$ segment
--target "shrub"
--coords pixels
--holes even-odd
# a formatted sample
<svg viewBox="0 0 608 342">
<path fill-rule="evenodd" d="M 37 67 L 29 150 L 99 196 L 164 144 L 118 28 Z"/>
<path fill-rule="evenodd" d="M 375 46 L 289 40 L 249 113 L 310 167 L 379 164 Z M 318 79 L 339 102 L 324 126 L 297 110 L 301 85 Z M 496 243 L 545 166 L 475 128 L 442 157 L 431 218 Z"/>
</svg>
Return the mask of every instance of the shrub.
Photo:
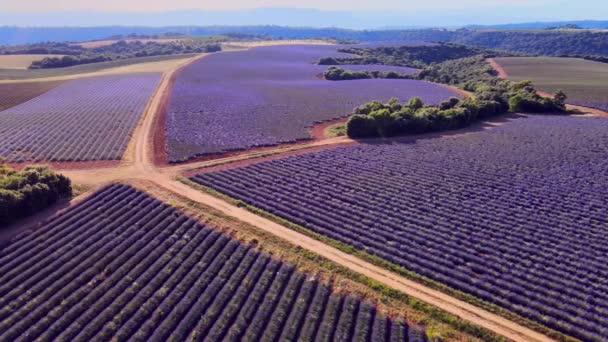
<svg viewBox="0 0 608 342">
<path fill-rule="evenodd" d="M 349 118 L 346 127 L 346 131 L 348 136 L 352 138 L 361 138 L 374 136 L 378 134 L 376 127 L 374 119 L 373 119 L 366 115 L 355 114 Z"/>
<path fill-rule="evenodd" d="M 19 218 L 30 215 L 36 212 L 46 208 L 62 198 L 70 197 L 72 194 L 71 182 L 67 177 L 53 172 L 46 166 L 28 166 L 24 170 L 19 172 L 14 170 L 4 163 L 0 163 L 0 225 L 5 225 Z"/>
</svg>

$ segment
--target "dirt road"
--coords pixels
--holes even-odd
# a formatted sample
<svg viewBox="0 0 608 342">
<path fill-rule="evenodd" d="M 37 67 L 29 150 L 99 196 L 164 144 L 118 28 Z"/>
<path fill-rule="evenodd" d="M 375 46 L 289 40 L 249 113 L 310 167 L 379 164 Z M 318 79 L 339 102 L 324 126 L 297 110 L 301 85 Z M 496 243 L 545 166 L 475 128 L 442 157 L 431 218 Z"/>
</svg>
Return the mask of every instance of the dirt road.
<svg viewBox="0 0 608 342">
<path fill-rule="evenodd" d="M 183 165 L 158 168 L 154 163 L 152 142 L 155 117 L 159 114 L 159 106 L 166 91 L 171 75 L 179 69 L 177 67 L 165 74 L 142 119 L 135 131 L 125 161 L 120 167 L 90 170 L 70 170 L 63 172 L 75 182 L 94 187 L 110 182 L 131 179 L 144 179 L 153 182 L 165 190 L 198 203 L 217 209 L 228 215 L 255 226 L 262 230 L 273 234 L 295 245 L 314 252 L 334 262 L 386 285 L 487 329 L 514 341 L 531 342 L 552 341 L 552 339 L 504 318 L 406 278 L 339 250 L 314 239 L 217 198 L 194 189 L 176 180 L 174 177 L 187 170 L 219 163 L 258 157 L 259 152 L 222 159 Z M 309 144 L 337 144 L 351 142 L 345 138 L 336 138 Z M 278 147 L 275 153 L 286 152 Z M 310 147 L 302 146 L 297 149 Z"/>
<path fill-rule="evenodd" d="M 505 79 L 509 76 L 508 75 L 502 66 L 493 58 L 489 58 L 485 60 L 498 72 L 498 77 Z"/>
<path fill-rule="evenodd" d="M 515 341 L 553 341 L 552 339 L 487 311 L 415 282 L 332 247 L 298 232 L 257 215 L 212 196 L 201 192 L 184 184 L 164 176 L 152 180 L 157 184 L 165 189 L 190 200 L 219 210 L 228 215 L 255 226 L 263 230 L 278 236 L 293 244 L 312 251 L 336 263 L 407 294 L 485 328 Z"/>
</svg>

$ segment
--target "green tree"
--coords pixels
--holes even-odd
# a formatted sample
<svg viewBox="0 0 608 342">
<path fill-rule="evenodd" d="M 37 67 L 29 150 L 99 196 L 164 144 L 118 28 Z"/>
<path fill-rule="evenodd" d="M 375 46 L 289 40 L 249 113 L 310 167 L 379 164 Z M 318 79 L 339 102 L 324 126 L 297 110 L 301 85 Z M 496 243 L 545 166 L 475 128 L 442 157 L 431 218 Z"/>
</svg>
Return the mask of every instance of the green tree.
<svg viewBox="0 0 608 342">
<path fill-rule="evenodd" d="M 393 117 L 388 109 L 382 109 L 371 113 L 369 116 L 374 121 L 376 129 L 379 135 L 384 137 L 389 136 L 391 131 L 391 127 L 394 121 Z"/>
<path fill-rule="evenodd" d="M 422 108 L 424 105 L 424 103 L 421 98 L 417 97 L 413 97 L 408 101 L 407 106 L 408 107 L 415 110 Z"/>
<path fill-rule="evenodd" d="M 351 116 L 347 122 L 346 129 L 348 136 L 352 138 L 362 138 L 375 136 L 378 135 L 375 120 L 366 115 L 355 114 Z"/>
<path fill-rule="evenodd" d="M 524 109 L 522 107 L 524 99 L 521 95 L 517 94 L 509 98 L 508 102 L 509 106 L 509 111 L 512 112 L 520 112 Z"/>
</svg>

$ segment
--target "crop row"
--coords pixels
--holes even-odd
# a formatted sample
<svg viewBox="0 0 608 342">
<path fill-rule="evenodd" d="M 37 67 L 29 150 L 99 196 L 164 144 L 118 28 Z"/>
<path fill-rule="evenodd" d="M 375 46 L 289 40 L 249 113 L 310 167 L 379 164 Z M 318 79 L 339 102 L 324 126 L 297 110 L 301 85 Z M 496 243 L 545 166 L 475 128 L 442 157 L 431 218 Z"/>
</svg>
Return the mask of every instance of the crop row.
<svg viewBox="0 0 608 342">
<path fill-rule="evenodd" d="M 166 136 L 169 161 L 178 162 L 202 155 L 291 142 L 311 138 L 309 130 L 315 123 L 345 116 L 351 113 L 353 108 L 371 100 L 389 100 L 392 96 L 405 100 L 413 96 L 421 96 L 426 103 L 437 103 L 457 94 L 449 88 L 427 82 L 412 80 L 364 80 L 337 82 L 326 81 L 318 78 L 327 67 L 313 64 L 322 56 L 344 56 L 336 51 L 338 46 L 281 46 L 257 48 L 252 50 L 222 53 L 208 56 L 187 66 L 177 78 L 169 101 L 166 125 Z M 377 69 L 377 66 L 356 66 L 355 68 Z M 412 70 L 395 67 L 383 67 L 408 72 Z"/>
<path fill-rule="evenodd" d="M 80 161 L 120 159 L 125 150 L 132 132 L 144 110 L 147 102 L 161 77 L 155 73 L 143 73 L 141 74 L 116 75 L 85 78 L 69 81 L 27 102 L 0 112 L 0 156 L 12 162 L 37 161 Z"/>
<path fill-rule="evenodd" d="M 373 254 L 412 271 L 513 311 L 523 316 L 585 340 L 599 341 L 608 339 L 608 236 L 608 160 L 608 119 L 537 116 L 518 120 L 490 130 L 458 137 L 421 140 L 414 143 L 402 142 L 363 144 L 288 157 L 237 168 L 197 175 L 193 180 L 329 237 Z"/>
<path fill-rule="evenodd" d="M 299 340 L 426 341 L 424 330 L 416 326 L 409 326 L 401 320 L 389 319 L 376 311 L 375 306 L 352 295 L 332 294 L 331 287 L 297 271 L 293 267 L 210 228 L 201 225 L 170 207 L 128 186 L 115 184 L 100 190 L 84 201 L 48 222 L 45 226 L 7 245 L 0 252 L 0 341 L 35 341 L 109 341 L 262 340 Z"/>
</svg>

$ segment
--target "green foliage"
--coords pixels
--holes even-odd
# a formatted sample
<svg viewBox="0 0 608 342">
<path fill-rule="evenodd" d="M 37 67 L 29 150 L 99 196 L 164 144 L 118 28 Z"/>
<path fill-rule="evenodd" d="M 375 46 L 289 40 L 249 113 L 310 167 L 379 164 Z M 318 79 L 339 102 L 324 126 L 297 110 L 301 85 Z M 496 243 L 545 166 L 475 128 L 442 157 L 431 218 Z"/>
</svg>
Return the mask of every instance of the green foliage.
<svg viewBox="0 0 608 342">
<path fill-rule="evenodd" d="M 406 107 L 407 107 L 413 110 L 417 110 L 423 107 L 424 105 L 424 104 L 421 98 L 417 97 L 412 97 L 407 103 Z"/>
<path fill-rule="evenodd" d="M 461 86 L 466 90 L 471 91 L 471 82 L 482 82 L 492 84 L 496 84 L 499 80 L 497 77 L 498 74 L 490 64 L 486 62 L 486 55 L 477 55 L 475 56 L 452 60 L 449 60 L 439 64 L 433 65 L 422 70 L 418 75 L 418 79 L 434 82 Z"/>
<path fill-rule="evenodd" d="M 483 55 L 490 57 L 503 56 L 513 56 L 517 54 L 499 51 L 492 51 L 484 48 L 446 43 L 440 43 L 434 45 L 412 46 L 402 46 L 367 48 L 346 48 L 338 50 L 341 52 L 357 55 L 357 57 L 350 57 L 338 58 L 326 57 L 319 60 L 318 64 L 323 65 L 347 65 L 378 64 L 410 67 L 417 68 L 425 68 L 435 64 L 451 60 Z"/>
<path fill-rule="evenodd" d="M 561 114 L 565 113 L 562 94 L 557 94 L 555 99 L 544 98 L 538 95 L 530 81 L 513 82 L 501 80 L 494 85 L 478 82 L 472 82 L 468 85 L 475 91 L 473 96 L 463 100 L 456 98 L 452 98 L 435 106 L 425 105 L 420 98 L 413 97 L 404 104 L 399 104 L 395 98 L 386 103 L 374 101 L 365 104 L 355 109 L 354 114 L 348 122 L 347 133 L 350 137 L 357 138 L 376 136 L 384 137 L 402 134 L 415 134 L 463 128 L 480 119 L 491 117 L 508 112 L 545 113 L 554 113 Z"/>
<path fill-rule="evenodd" d="M 337 67 L 333 66 L 328 68 L 324 73 L 324 79 L 335 81 L 343 80 L 370 79 L 375 78 L 398 79 L 403 79 L 412 78 L 412 77 L 393 71 L 357 71 L 347 70 Z"/>
<path fill-rule="evenodd" d="M 362 138 L 374 136 L 378 134 L 376 129 L 375 122 L 373 119 L 366 115 L 360 115 L 356 114 L 351 116 L 347 122 L 346 128 L 346 132 L 349 137 L 356 138 Z"/>
<path fill-rule="evenodd" d="M 203 40 L 198 40 L 195 39 L 171 42 L 148 42 L 144 43 L 140 41 L 129 42 L 123 41 L 119 41 L 113 44 L 89 49 L 77 45 L 65 43 L 44 43 L 25 46 L 4 52 L 14 54 L 18 53 L 39 54 L 61 54 L 67 56 L 59 57 L 47 57 L 39 61 L 33 61 L 29 69 L 38 69 L 59 68 L 85 64 L 97 63 L 141 57 L 212 52 L 220 51 L 221 47 L 219 44 L 209 43 Z"/>
<path fill-rule="evenodd" d="M 22 171 L 15 171 L 6 164 L 0 163 L 0 225 L 5 225 L 21 217 L 25 217 L 43 209 L 51 205 L 61 198 L 66 198 L 72 195 L 71 181 L 63 175 L 56 174 L 46 166 L 28 166 Z"/>
</svg>

